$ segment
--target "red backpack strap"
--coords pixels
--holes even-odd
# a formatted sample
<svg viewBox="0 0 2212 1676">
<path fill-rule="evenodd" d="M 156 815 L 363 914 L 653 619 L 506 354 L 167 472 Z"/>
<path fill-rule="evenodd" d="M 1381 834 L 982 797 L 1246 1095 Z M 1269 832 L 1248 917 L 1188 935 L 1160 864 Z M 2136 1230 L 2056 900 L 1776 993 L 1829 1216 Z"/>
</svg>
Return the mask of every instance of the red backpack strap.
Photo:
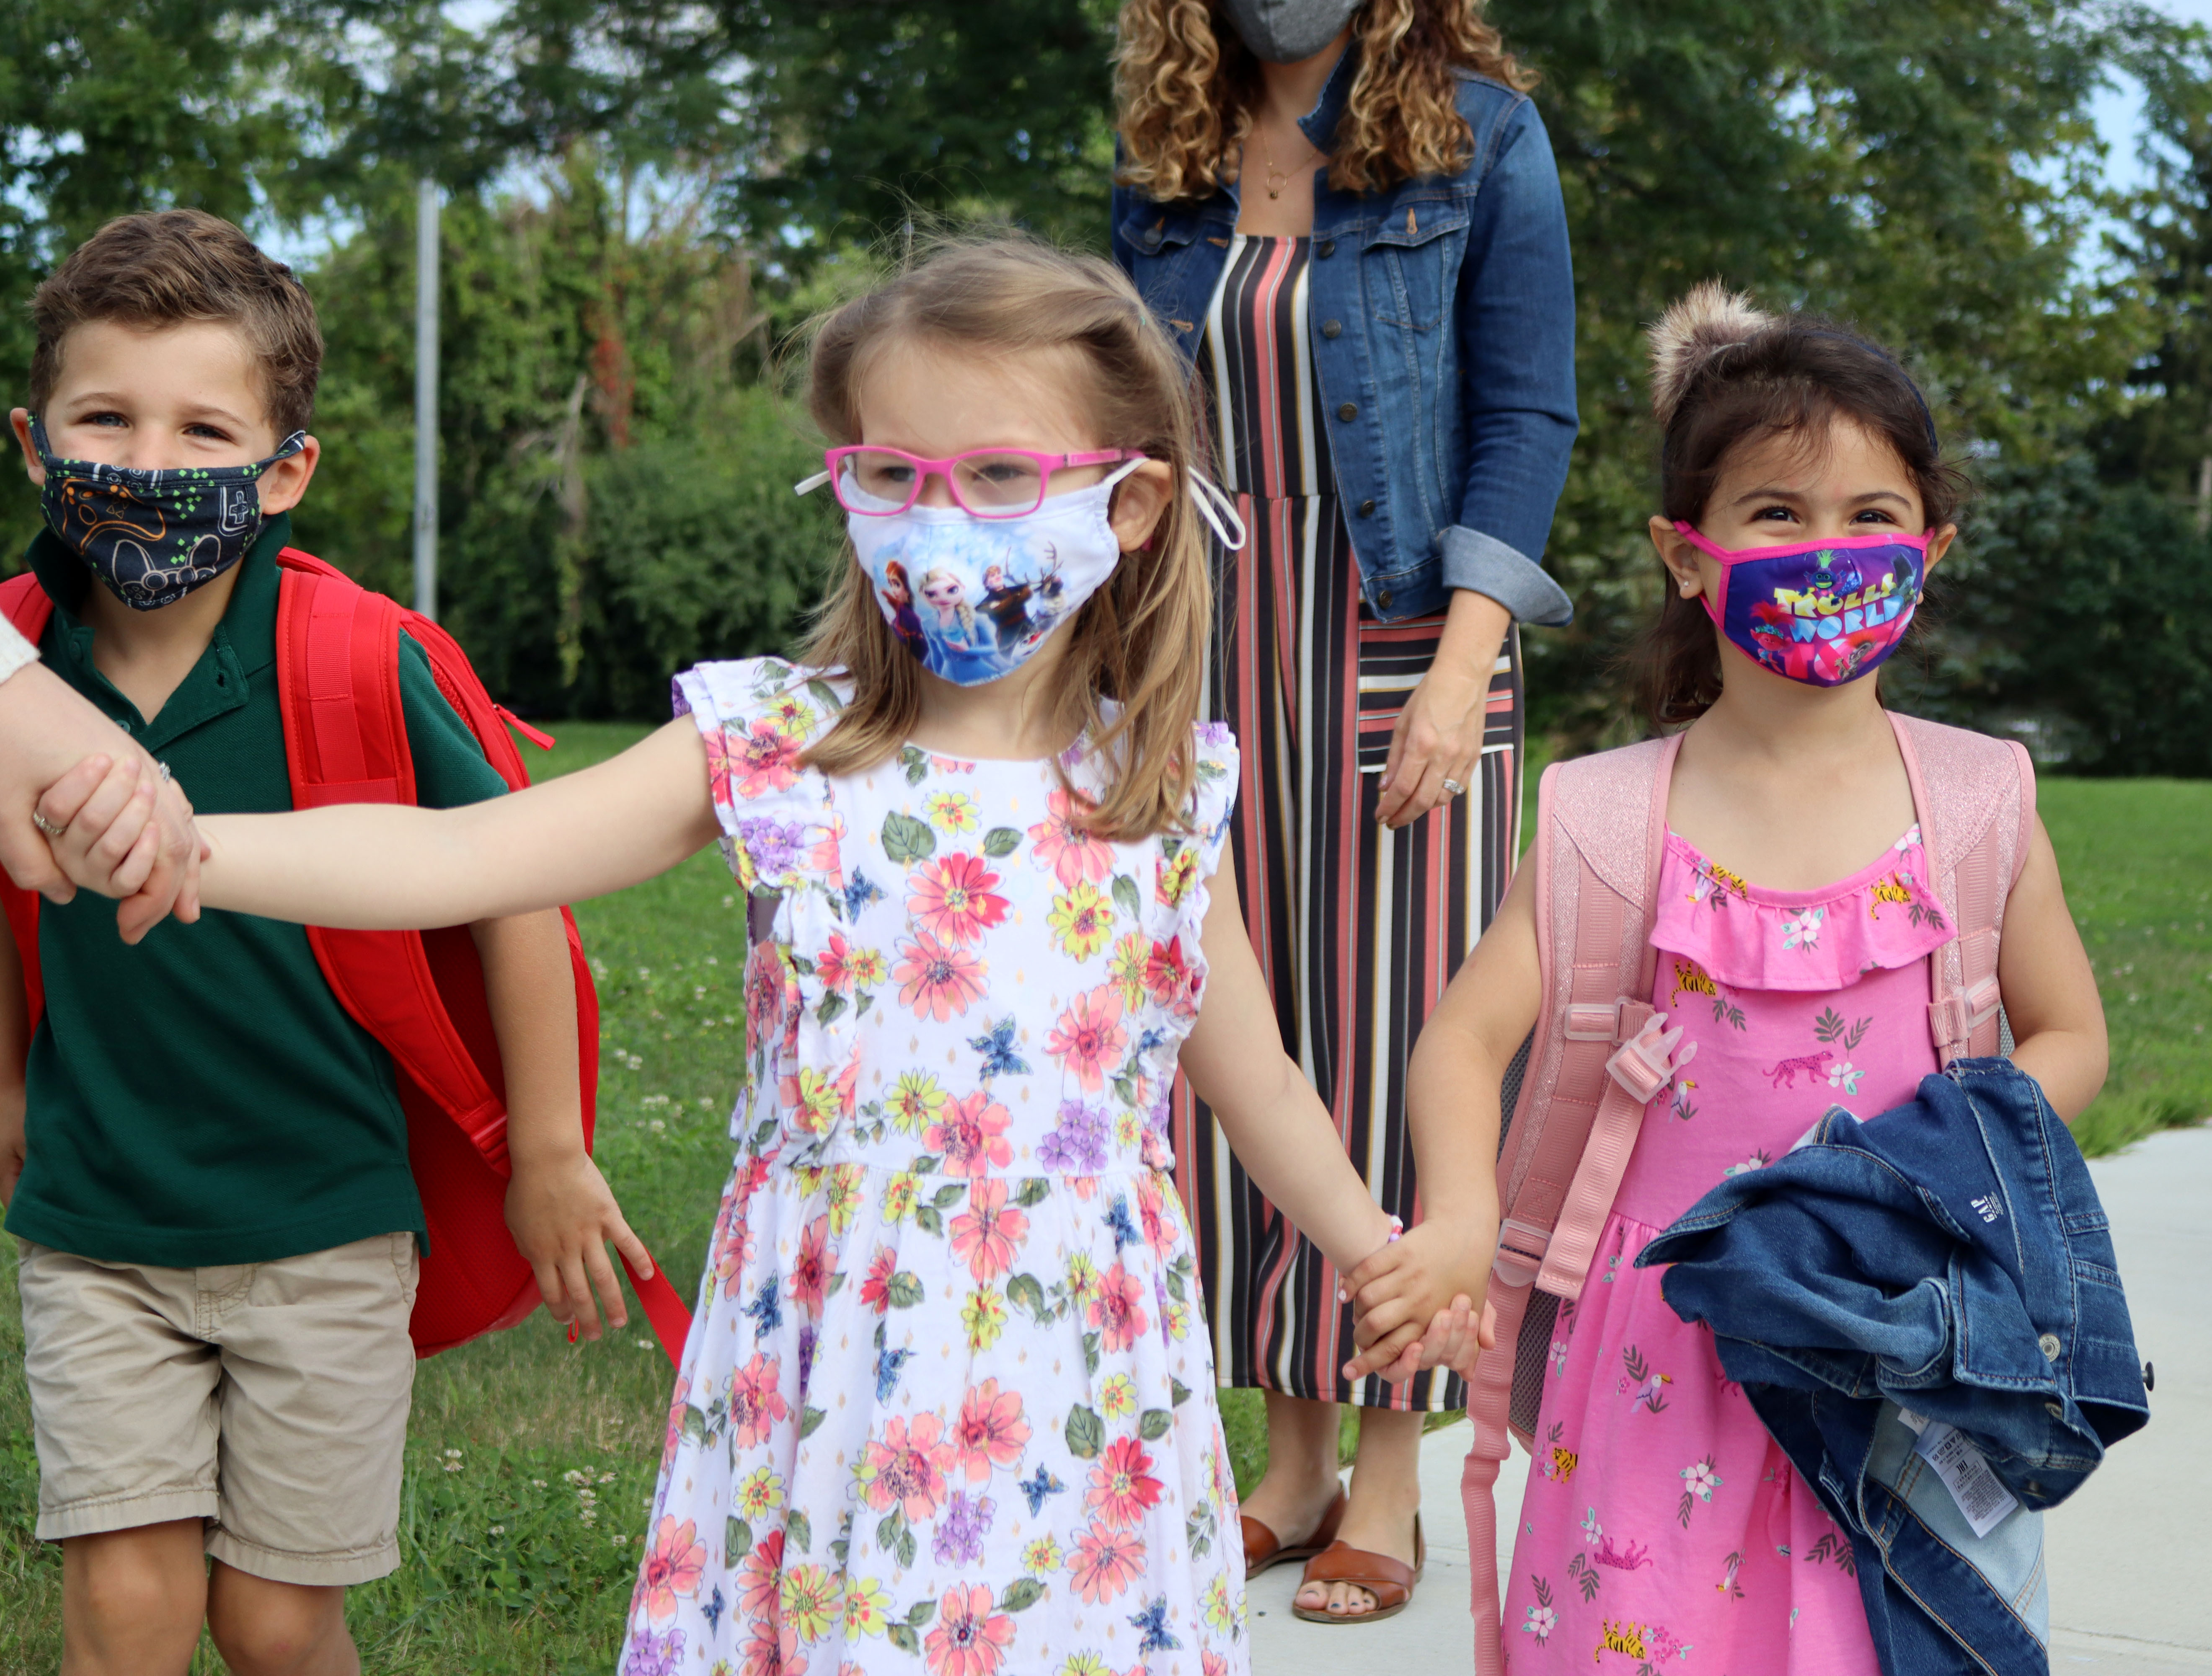
<svg viewBox="0 0 2212 1676">
<path fill-rule="evenodd" d="M 1535 859 L 1539 962 L 1544 999 L 1522 1089 L 1498 1165 L 1501 1229 L 1486 1303 L 1494 1315 L 1495 1349 L 1479 1357 L 1468 1389 L 1474 1435 L 1462 1482 L 1469 1544 L 1477 1676 L 1503 1673 L 1495 1487 L 1532 1375 L 1540 1379 L 1554 1307 L 1531 1313 L 1531 1297 L 1578 1298 L 1650 1098 L 1671 1077 L 1671 1050 L 1680 1037 L 1650 1005 L 1655 956 L 1649 940 L 1678 736 L 1547 768 L 1540 789 Z"/>
<path fill-rule="evenodd" d="M 0 871 L 0 902 L 16 946 L 23 974 L 27 1016 L 27 1045 L 43 1013 L 43 987 L 40 956 L 39 918 L 41 898 L 36 892 L 19 888 L 3 871 Z M 33 573 L 26 572 L 0 583 L 0 615 L 35 647 L 40 643 L 52 613 L 52 601 Z"/>
<path fill-rule="evenodd" d="M 279 685 L 295 807 L 343 802 L 416 801 L 416 787 L 398 681 L 398 635 L 404 631 L 424 649 L 441 693 L 469 726 L 489 763 L 513 790 L 530 782 L 507 725 L 510 714 L 491 701 L 457 641 L 428 619 L 358 585 L 316 557 L 288 547 L 278 555 L 283 574 L 278 622 Z M 429 932 L 362 932 L 309 927 L 310 945 L 340 1002 L 392 1054 L 401 1069 L 458 1126 L 483 1159 L 501 1175 L 507 1174 L 504 1084 L 476 948 L 465 927 Z M 599 1030 L 596 993 L 572 911 L 562 908 L 577 999 L 580 1087 L 585 1145 L 590 1148 L 595 1126 Z M 643 1278 L 623 1260 L 640 1302 L 671 1362 L 678 1362 L 690 1312 L 658 1266 Z"/>
<path fill-rule="evenodd" d="M 309 808 L 339 803 L 413 803 L 416 790 L 398 683 L 399 607 L 318 562 L 302 567 L 286 549 L 277 624 L 278 685 L 295 807 Z M 504 1167 L 504 1104 L 456 1028 L 433 975 L 421 932 L 309 927 L 307 936 L 326 978 L 344 1008 L 442 1108 L 495 1167 Z"/>
</svg>

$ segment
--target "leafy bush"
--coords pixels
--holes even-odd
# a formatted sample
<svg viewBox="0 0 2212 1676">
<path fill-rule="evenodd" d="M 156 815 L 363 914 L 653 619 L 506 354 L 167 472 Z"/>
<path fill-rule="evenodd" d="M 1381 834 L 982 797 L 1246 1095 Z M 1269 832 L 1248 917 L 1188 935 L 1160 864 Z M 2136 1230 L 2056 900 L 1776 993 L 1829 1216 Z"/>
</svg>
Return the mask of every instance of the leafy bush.
<svg viewBox="0 0 2212 1676">
<path fill-rule="evenodd" d="M 826 560 L 836 552 L 833 502 L 795 497 L 790 485 L 818 467 L 819 455 L 799 438 L 785 408 L 758 387 L 728 392 L 688 429 L 582 461 L 583 516 L 578 533 L 543 465 L 526 458 L 487 474 L 463 524 L 441 545 L 443 616 L 495 693 L 520 709 L 547 715 L 665 717 L 670 676 L 697 660 L 785 649 L 822 593 Z"/>
<path fill-rule="evenodd" d="M 2212 619 L 2212 540 L 2197 531 L 2189 509 L 2139 483 L 2100 483 L 2087 458 L 2074 458 L 2037 471 L 1994 471 L 1966 536 L 1936 576 L 1937 630 L 1923 671 L 1900 672 L 1904 707 L 2021 735 L 2043 762 L 2072 774 L 2199 777 L 2212 774 L 2212 654 L 2203 628 Z"/>
</svg>

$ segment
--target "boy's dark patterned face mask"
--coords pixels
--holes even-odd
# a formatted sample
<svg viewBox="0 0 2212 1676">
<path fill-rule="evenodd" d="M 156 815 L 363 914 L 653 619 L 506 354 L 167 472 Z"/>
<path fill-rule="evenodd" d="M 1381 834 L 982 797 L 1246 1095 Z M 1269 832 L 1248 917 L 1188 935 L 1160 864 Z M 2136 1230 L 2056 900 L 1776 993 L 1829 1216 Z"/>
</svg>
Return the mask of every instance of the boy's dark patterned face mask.
<svg viewBox="0 0 2212 1676">
<path fill-rule="evenodd" d="M 247 553 L 264 524 L 258 480 L 270 465 L 301 452 L 306 433 L 294 432 L 268 458 L 244 465 L 213 468 L 140 469 L 57 458 L 51 452 L 41 418 L 31 419 L 32 440 L 44 470 L 41 510 L 53 533 L 81 556 L 112 593 L 134 610 L 149 610 L 168 605 L 232 568 Z"/>
</svg>

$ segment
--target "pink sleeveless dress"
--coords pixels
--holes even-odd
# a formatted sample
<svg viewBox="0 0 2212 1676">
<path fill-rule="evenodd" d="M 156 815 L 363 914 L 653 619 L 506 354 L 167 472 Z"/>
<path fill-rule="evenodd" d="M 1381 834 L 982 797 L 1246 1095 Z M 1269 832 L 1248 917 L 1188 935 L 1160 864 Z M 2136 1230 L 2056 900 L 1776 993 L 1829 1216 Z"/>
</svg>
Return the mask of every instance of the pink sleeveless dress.
<svg viewBox="0 0 2212 1676">
<path fill-rule="evenodd" d="M 1762 890 L 1711 863 L 1679 836 L 1668 837 L 1652 942 L 1658 954 L 1652 1002 L 1685 1031 L 1674 1083 L 1652 1100 L 1580 1303 L 1562 1306 L 1546 1371 L 1535 1456 L 1519 1522 L 1503 1622 L 1509 1670 L 1646 1676 L 1876 1676 L 1850 1545 L 1721 1369 L 1709 1330 L 1681 1322 L 1661 1296 L 1661 1272 L 1632 1266 L 1642 1248 L 1719 1181 L 1776 1160 L 1832 1104 L 1866 1118 L 1906 1101 L 1937 1064 L 1929 1028 L 1927 958 L 1952 932 L 1931 890 L 1917 825 L 1871 865 L 1835 886 L 1805 893 Z"/>
</svg>

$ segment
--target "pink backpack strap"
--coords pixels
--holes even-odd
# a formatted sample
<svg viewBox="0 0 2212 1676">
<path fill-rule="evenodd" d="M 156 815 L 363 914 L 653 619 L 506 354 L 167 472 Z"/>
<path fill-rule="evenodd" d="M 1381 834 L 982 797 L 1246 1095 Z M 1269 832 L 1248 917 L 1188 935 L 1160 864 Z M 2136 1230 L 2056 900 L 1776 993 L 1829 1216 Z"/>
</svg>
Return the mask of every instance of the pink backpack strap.
<svg viewBox="0 0 2212 1676">
<path fill-rule="evenodd" d="M 2004 905 L 2026 860 L 2036 824 L 2033 762 L 2021 744 L 1893 713 L 1891 718 L 1912 791 L 1933 889 L 1950 914 L 1956 935 L 1930 962 L 1930 1035 L 1944 1066 L 1960 1057 L 1991 1057 L 2000 1052 L 2002 1036 L 1997 968 Z"/>
<path fill-rule="evenodd" d="M 1516 1377 L 1524 1362 L 1540 1377 L 1543 1353 L 1522 1357 L 1525 1323 L 1541 1339 L 1550 1310 L 1530 1321 L 1531 1294 L 1578 1298 L 1650 1097 L 1671 1078 L 1671 1051 L 1680 1037 L 1649 1005 L 1655 958 L 1648 941 L 1666 829 L 1667 793 L 1680 735 L 1549 768 L 1540 784 L 1535 850 L 1537 933 L 1544 1004 L 1498 1169 L 1501 1233 L 1488 1294 L 1498 1347 L 1479 1358 L 1468 1394 L 1474 1437 L 1462 1479 L 1468 1527 L 1477 1676 L 1503 1676 L 1495 1482 L 1511 1446 Z"/>
</svg>

